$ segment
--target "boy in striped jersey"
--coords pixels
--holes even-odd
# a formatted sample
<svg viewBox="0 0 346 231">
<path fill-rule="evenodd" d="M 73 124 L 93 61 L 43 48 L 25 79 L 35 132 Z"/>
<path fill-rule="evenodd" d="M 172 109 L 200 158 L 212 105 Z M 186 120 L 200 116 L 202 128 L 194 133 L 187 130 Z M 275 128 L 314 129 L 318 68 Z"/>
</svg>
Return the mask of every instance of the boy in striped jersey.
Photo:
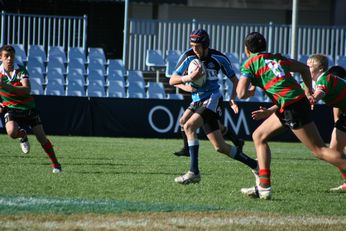
<svg viewBox="0 0 346 231">
<path fill-rule="evenodd" d="M 313 95 L 316 102 L 322 100 L 329 106 L 334 107 L 334 128 L 331 136 L 330 147 L 340 152 L 343 152 L 346 145 L 346 83 L 345 79 L 343 79 L 334 74 L 332 69 L 328 71 L 328 58 L 325 56 L 320 54 L 316 54 L 310 56 L 307 62 L 308 67 L 309 67 L 312 79 L 315 83 L 315 90 Z M 344 180 L 344 184 L 330 190 L 333 191 L 346 191 L 346 170 L 339 168 L 340 171 Z"/>
<path fill-rule="evenodd" d="M 258 197 L 262 199 L 271 199 L 272 194 L 272 190 L 270 178 L 271 173 L 270 168 L 271 156 L 271 152 L 268 144 L 268 140 L 275 135 L 284 132 L 288 127 L 295 135 L 306 147 L 310 149 L 315 156 L 341 169 L 346 171 L 346 156 L 342 153 L 327 147 L 324 143 L 310 115 L 314 99 L 312 95 L 312 81 L 309 69 L 306 65 L 295 60 L 285 58 L 279 54 L 266 53 L 267 44 L 264 36 L 257 32 L 252 32 L 245 37 L 245 52 L 249 58 L 244 63 L 241 69 L 241 76 L 237 88 L 237 94 L 239 98 L 245 99 L 253 95 L 256 87 L 261 87 L 272 100 L 275 106 L 271 107 L 269 111 L 268 118 L 254 131 L 253 136 L 259 167 L 260 183 L 254 187 L 241 189 L 241 193 L 251 196 Z M 300 72 L 306 87 L 303 90 L 290 73 L 293 72 Z"/>
<path fill-rule="evenodd" d="M 53 173 L 60 173 L 62 170 L 61 166 L 57 159 L 52 145 L 46 136 L 39 116 L 35 104 L 34 99 L 30 94 L 31 89 L 27 70 L 25 68 L 14 63 L 15 59 L 15 49 L 9 45 L 5 45 L 0 48 L 0 57 L 2 61 L 2 65 L 0 65 L 0 97 L 2 102 L 0 105 L 0 113 L 4 112 L 5 125 L 7 133 L 11 138 L 15 139 L 19 138 L 22 151 L 26 154 L 30 152 L 30 146 L 28 141 L 27 132 L 19 126 L 30 126 L 33 132 L 52 163 Z"/>
</svg>

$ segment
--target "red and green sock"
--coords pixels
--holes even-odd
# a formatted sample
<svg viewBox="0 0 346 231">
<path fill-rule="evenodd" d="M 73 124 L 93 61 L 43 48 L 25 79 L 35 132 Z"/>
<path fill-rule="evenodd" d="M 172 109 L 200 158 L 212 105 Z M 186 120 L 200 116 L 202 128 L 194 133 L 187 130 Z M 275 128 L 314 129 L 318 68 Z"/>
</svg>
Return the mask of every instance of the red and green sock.
<svg viewBox="0 0 346 231">
<path fill-rule="evenodd" d="M 42 145 L 43 148 L 52 163 L 52 167 L 56 168 L 60 167 L 60 165 L 58 161 L 57 160 L 53 146 L 49 140 L 48 140 L 46 144 Z"/>
<path fill-rule="evenodd" d="M 260 169 L 259 172 L 260 183 L 259 185 L 263 188 L 267 188 L 271 187 L 270 177 L 271 173 L 270 169 Z"/>
<path fill-rule="evenodd" d="M 344 169 L 338 168 L 338 169 L 340 172 L 344 182 L 345 185 L 346 183 L 346 169 Z"/>
</svg>

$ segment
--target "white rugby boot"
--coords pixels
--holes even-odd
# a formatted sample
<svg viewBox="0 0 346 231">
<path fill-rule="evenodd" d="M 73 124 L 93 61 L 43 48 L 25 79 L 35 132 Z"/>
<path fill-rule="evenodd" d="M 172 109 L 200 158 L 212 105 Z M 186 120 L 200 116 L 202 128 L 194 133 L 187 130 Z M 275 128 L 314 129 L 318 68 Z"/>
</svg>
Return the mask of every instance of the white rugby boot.
<svg viewBox="0 0 346 231">
<path fill-rule="evenodd" d="M 253 187 L 247 188 L 243 188 L 241 189 L 241 193 L 250 197 L 263 199 L 268 200 L 270 200 L 272 196 L 272 189 L 271 187 L 267 188 L 263 188 L 260 186 L 255 186 Z"/>
<path fill-rule="evenodd" d="M 195 172 L 189 171 L 183 175 L 176 177 L 175 180 L 176 183 L 185 184 L 195 183 L 199 183 L 201 179 L 200 173 L 198 174 L 193 173 Z"/>
</svg>

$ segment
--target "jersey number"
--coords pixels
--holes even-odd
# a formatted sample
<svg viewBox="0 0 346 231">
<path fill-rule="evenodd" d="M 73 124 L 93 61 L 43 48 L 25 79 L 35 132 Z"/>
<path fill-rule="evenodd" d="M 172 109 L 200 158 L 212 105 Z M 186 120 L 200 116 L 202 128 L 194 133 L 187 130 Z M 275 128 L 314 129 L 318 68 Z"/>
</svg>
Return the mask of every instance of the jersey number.
<svg viewBox="0 0 346 231">
<path fill-rule="evenodd" d="M 265 60 L 266 65 L 269 67 L 276 77 L 280 77 L 281 78 L 285 76 L 285 73 L 283 69 L 279 63 L 277 61 L 273 60 Z"/>
</svg>

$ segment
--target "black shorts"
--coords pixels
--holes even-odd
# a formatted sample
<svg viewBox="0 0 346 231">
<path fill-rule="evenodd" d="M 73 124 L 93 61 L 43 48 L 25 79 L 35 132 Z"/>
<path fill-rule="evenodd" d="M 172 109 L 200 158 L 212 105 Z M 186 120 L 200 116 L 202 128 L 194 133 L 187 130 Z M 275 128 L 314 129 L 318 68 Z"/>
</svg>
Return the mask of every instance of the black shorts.
<svg viewBox="0 0 346 231">
<path fill-rule="evenodd" d="M 219 125 L 218 120 L 222 119 L 223 111 L 223 97 L 218 97 L 220 98 L 216 98 L 212 99 L 210 98 L 204 101 L 190 103 L 189 109 L 195 113 L 199 114 L 203 119 L 203 125 L 205 134 L 208 134 L 219 129 Z"/>
<path fill-rule="evenodd" d="M 296 129 L 300 128 L 306 124 L 312 122 L 311 113 L 311 107 L 309 102 L 307 98 L 304 97 L 304 98 L 295 103 L 292 104 L 285 107 L 284 111 L 282 112 L 277 111 L 276 114 L 280 120 L 283 125 L 291 129 Z"/>
<path fill-rule="evenodd" d="M 7 108 L 5 112 L 4 118 L 6 123 L 10 121 L 14 121 L 18 123 L 21 126 L 29 126 L 34 127 L 38 125 L 42 124 L 41 120 L 38 113 L 36 109 L 23 110 L 17 109 Z"/>
<path fill-rule="evenodd" d="M 342 132 L 346 132 L 346 113 L 341 113 L 338 120 L 335 122 L 334 127 L 342 131 Z"/>
</svg>

